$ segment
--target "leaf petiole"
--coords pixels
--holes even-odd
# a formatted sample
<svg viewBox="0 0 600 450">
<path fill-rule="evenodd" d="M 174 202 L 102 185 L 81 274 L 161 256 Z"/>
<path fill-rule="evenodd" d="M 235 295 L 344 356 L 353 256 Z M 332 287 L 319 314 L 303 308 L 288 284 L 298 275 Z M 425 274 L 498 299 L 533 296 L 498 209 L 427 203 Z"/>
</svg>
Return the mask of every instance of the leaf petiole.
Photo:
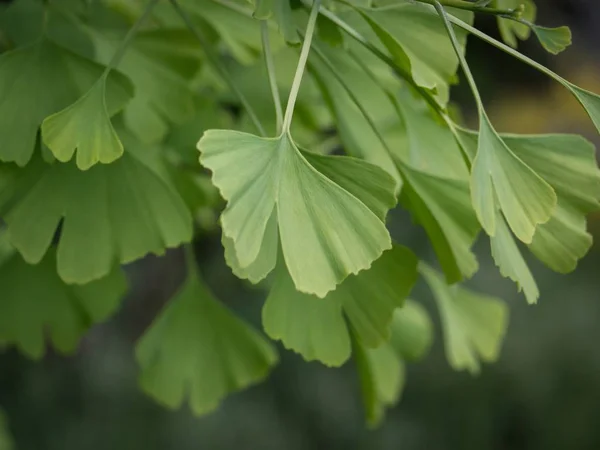
<svg viewBox="0 0 600 450">
<path fill-rule="evenodd" d="M 282 128 L 284 132 L 289 132 L 290 130 L 292 120 L 296 102 L 309 54 L 315 29 L 316 22 L 320 8 L 321 0 L 314 0 L 307 25 L 305 38 L 303 44 L 299 60 L 288 101 Z"/>
<path fill-rule="evenodd" d="M 522 8 L 508 9 L 498 9 L 485 6 L 480 6 L 471 2 L 460 0 L 441 0 L 439 3 L 443 6 L 466 10 L 476 13 L 481 13 L 502 16 L 506 18 L 514 19 L 519 18 L 522 14 Z M 435 6 L 436 0 L 415 0 L 418 2 Z"/>
</svg>

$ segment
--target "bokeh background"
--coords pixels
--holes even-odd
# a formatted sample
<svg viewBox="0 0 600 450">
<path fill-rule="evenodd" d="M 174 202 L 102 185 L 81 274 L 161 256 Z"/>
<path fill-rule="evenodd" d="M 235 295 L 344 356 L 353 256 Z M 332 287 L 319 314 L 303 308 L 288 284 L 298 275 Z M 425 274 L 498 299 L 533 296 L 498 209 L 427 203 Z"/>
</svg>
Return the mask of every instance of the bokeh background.
<svg viewBox="0 0 600 450">
<path fill-rule="evenodd" d="M 51 354 L 37 364 L 12 351 L 0 354 L 0 405 L 6 412 L 18 450 L 177 450 L 222 449 L 299 450 L 303 449 L 436 450 L 600 450 L 600 246 L 595 247 L 571 276 L 557 276 L 532 259 L 528 260 L 542 292 L 539 306 L 530 307 L 511 282 L 501 279 L 490 257 L 486 242 L 476 244 L 482 268 L 469 286 L 502 297 L 510 304 L 513 315 L 499 362 L 484 367 L 479 377 L 451 371 L 444 356 L 437 313 L 427 290 L 419 284 L 413 294 L 428 307 L 436 325 L 435 345 L 423 362 L 409 366 L 407 382 L 401 401 L 377 430 L 365 429 L 358 380 L 352 365 L 333 370 L 314 363 L 306 364 L 298 356 L 281 350 L 282 361 L 266 383 L 229 398 L 218 411 L 204 418 L 194 418 L 187 409 L 172 413 L 153 403 L 137 389 L 133 350 L 135 341 L 179 284 L 183 258 L 176 250 L 163 258 L 150 258 L 128 268 L 132 290 L 118 315 L 107 324 L 94 328 L 73 358 Z M 525 132 L 578 132 L 600 144 L 592 125 L 571 97 L 548 79 L 484 43 L 471 39 L 467 52 L 495 124 L 502 131 Z M 595 0 L 539 0 L 540 23 L 552 26 L 568 24 L 574 32 L 574 46 L 559 57 L 549 57 L 533 40 L 522 45 L 521 50 L 584 87 L 600 93 L 600 8 Z M 221 299 L 258 326 L 264 292 L 235 279 L 223 262 L 218 232 L 204 236 L 196 245 L 206 278 Z M 434 257 L 423 232 L 401 211 L 393 212 L 390 223 L 394 237 L 426 260 Z M 467 120 L 473 122 L 472 100 L 463 84 L 453 90 Z M 478 18 L 477 25 L 496 37 L 494 19 Z M 590 217 L 590 230 L 600 241 L 600 216 Z"/>
</svg>

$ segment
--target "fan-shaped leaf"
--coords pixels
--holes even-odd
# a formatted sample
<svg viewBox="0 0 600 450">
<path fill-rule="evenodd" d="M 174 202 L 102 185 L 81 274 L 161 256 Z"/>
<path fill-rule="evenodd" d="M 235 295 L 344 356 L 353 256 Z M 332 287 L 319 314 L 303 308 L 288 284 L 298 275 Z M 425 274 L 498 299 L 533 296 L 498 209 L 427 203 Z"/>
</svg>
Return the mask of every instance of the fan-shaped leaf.
<svg viewBox="0 0 600 450">
<path fill-rule="evenodd" d="M 133 88 L 128 79 L 123 76 L 115 77 L 113 92 L 113 98 L 107 98 L 107 87 L 108 77 L 106 73 L 94 84 L 90 90 L 74 103 L 66 108 L 46 118 L 42 124 L 42 135 L 44 142 L 59 161 L 65 162 L 69 161 L 77 150 L 77 166 L 82 170 L 86 170 L 98 163 L 108 164 L 113 162 L 122 156 L 124 148 L 110 120 L 111 116 L 118 111 L 114 105 L 124 105 L 133 95 Z"/>
<path fill-rule="evenodd" d="M 415 361 L 424 357 L 431 347 L 433 340 L 433 324 L 425 308 L 418 303 L 409 299 L 408 298 L 403 307 L 395 311 L 391 327 L 391 344 L 394 349 L 403 360 L 410 361 Z"/>
<path fill-rule="evenodd" d="M 178 408 L 188 396 L 192 412 L 199 415 L 205 414 L 215 409 L 228 394 L 241 390 L 264 379 L 278 360 L 276 351 L 260 334 L 233 314 L 214 298 L 197 276 L 190 275 L 184 285 L 159 316 L 137 345 L 136 354 L 141 368 L 140 385 L 145 392 L 162 404 L 171 408 Z"/>
<path fill-rule="evenodd" d="M 387 173 L 367 163 L 340 157 L 320 157 L 299 151 L 287 133 L 278 138 L 267 139 L 240 132 L 220 130 L 208 130 L 198 144 L 201 155 L 201 163 L 213 172 L 213 182 L 220 190 L 228 205 L 221 218 L 225 236 L 232 240 L 238 262 L 241 268 L 247 268 L 257 260 L 265 239 L 267 224 L 272 215 L 276 212 L 279 233 L 285 262 L 298 290 L 323 297 L 349 275 L 365 269 L 387 249 L 391 247 L 391 240 L 383 222 L 370 208 L 373 196 L 377 199 L 378 204 L 390 204 L 394 193 L 388 188 L 395 185 Z M 352 173 L 359 175 L 351 183 L 341 185 L 336 183 L 333 175 L 320 172 L 310 161 L 320 160 L 329 170 L 340 174 L 338 183 L 349 166 L 357 167 Z M 371 185 L 360 186 L 359 180 L 373 179 L 380 189 L 372 193 L 368 191 Z M 388 192 L 387 199 L 377 198 L 381 191 Z M 372 195 L 369 199 L 356 197 L 368 193 Z"/>
<path fill-rule="evenodd" d="M 192 238 L 192 218 L 184 203 L 160 169 L 160 163 L 150 149 L 144 148 L 137 152 L 134 142 L 125 141 L 129 152 L 113 164 L 96 166 L 85 172 L 79 171 L 73 163 L 48 165 L 38 159 L 24 170 L 6 170 L 0 174 L 0 186 L 6 179 L 7 186 L 0 197 L 0 213 L 7 225 L 10 239 L 28 263 L 38 263 L 47 251 L 60 223 L 62 223 L 57 254 L 58 273 L 65 282 L 82 284 L 106 276 L 115 264 L 131 262 L 149 253 L 162 254 L 166 248 L 178 246 Z"/>
<path fill-rule="evenodd" d="M 548 222 L 556 207 L 557 197 L 552 187 L 518 157 L 506 144 L 493 128 L 486 114 L 482 113 L 480 117 L 480 129 L 477 154 L 473 162 L 471 184 L 472 199 L 475 210 L 482 226 L 490 236 L 495 236 L 497 227 L 496 220 L 496 211 L 500 209 L 517 238 L 526 243 L 531 243 L 537 226 Z"/>
<path fill-rule="evenodd" d="M 277 274 L 277 278 L 263 309 L 263 322 L 266 332 L 274 339 L 281 340 L 285 346 L 301 354 L 308 360 L 317 359 L 330 366 L 340 366 L 350 355 L 350 337 L 342 313 L 347 317 L 350 327 L 360 342 L 373 349 L 390 338 L 390 323 L 395 309 L 401 306 L 415 283 L 417 259 L 409 250 L 403 247 L 395 246 L 392 250 L 385 252 L 369 269 L 347 278 L 335 291 L 331 292 L 323 299 L 296 291 L 288 273 L 284 268 L 280 267 Z"/>
<path fill-rule="evenodd" d="M 518 43 L 517 39 L 526 40 L 530 37 L 531 30 L 528 25 L 506 18 L 498 17 L 498 26 L 503 40 L 509 45 L 513 47 L 517 47 Z M 537 13 L 537 9 L 533 0 L 495 0 L 495 6 L 500 9 L 507 10 L 513 10 L 519 7 L 523 8 L 522 13 L 520 17 L 531 23 L 535 22 Z"/>
<path fill-rule="evenodd" d="M 71 52 L 46 39 L 42 39 L 33 44 L 6 53 L 0 56 L 0 136 L 0 160 L 24 166 L 31 158 L 34 151 L 38 130 L 45 117 L 66 107 L 89 89 L 103 73 L 104 67 Z M 130 98 L 122 93 L 123 85 L 127 83 L 115 71 L 108 76 L 107 91 L 108 98 L 116 100 L 110 104 L 114 113 Z"/>
<path fill-rule="evenodd" d="M 572 36 L 571 31 L 567 26 L 563 26 L 555 28 L 548 28 L 535 25 L 532 28 L 538 39 L 544 48 L 549 52 L 555 55 L 563 51 L 572 44 Z"/>
<path fill-rule="evenodd" d="M 446 356 L 451 366 L 456 370 L 468 370 L 472 373 L 478 373 L 480 369 L 480 361 L 491 362 L 498 358 L 501 345 L 508 323 L 508 309 L 505 303 L 496 298 L 478 294 L 457 285 L 448 286 L 440 275 L 436 271 L 421 263 L 420 271 L 428 284 L 436 300 L 440 314 L 444 333 Z"/>
<path fill-rule="evenodd" d="M 590 91 L 581 88 L 569 82 L 565 82 L 565 86 L 569 89 L 582 105 L 586 111 L 599 132 L 600 132 L 600 96 Z"/>
<path fill-rule="evenodd" d="M 55 252 L 51 250 L 38 265 L 29 265 L 16 253 L 9 259 L 0 265 L 0 283 L 5 290 L 0 303 L 0 341 L 15 345 L 29 357 L 38 359 L 44 355 L 46 333 L 56 349 L 64 353 L 69 353 L 75 350 L 80 339 L 92 324 L 103 321 L 115 311 L 126 290 L 126 282 L 120 270 L 114 268 L 107 277 L 83 286 L 68 286 L 56 274 Z"/>
</svg>

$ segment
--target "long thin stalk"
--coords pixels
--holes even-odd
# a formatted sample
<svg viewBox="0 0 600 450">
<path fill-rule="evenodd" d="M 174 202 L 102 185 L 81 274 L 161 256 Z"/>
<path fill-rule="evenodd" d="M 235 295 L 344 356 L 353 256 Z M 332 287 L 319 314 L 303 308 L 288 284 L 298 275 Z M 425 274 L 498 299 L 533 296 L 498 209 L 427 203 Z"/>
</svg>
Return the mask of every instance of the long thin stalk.
<svg viewBox="0 0 600 450">
<path fill-rule="evenodd" d="M 177 0 L 169 0 L 175 10 L 182 19 L 187 27 L 195 36 L 200 43 L 211 65 L 216 69 L 232 91 L 237 97 L 240 102 L 258 131 L 262 136 L 266 135 L 265 130 L 257 115 L 243 93 L 239 89 L 227 71 L 220 62 L 218 56 L 214 53 L 208 40 L 200 28 L 196 26 L 186 11 L 181 6 Z"/>
<path fill-rule="evenodd" d="M 478 6 L 470 2 L 462 0 L 441 0 L 439 3 L 443 6 L 466 10 L 471 12 L 488 14 L 500 16 L 504 16 L 507 18 L 518 18 L 522 14 L 522 10 L 518 8 L 514 9 L 500 9 L 482 6 Z M 415 0 L 418 2 L 433 5 L 435 6 L 436 0 Z"/>
<path fill-rule="evenodd" d="M 296 102 L 311 47 L 313 37 L 317 18 L 319 13 L 321 0 L 314 0 L 308 22 L 307 24 L 306 33 L 291 90 L 287 105 L 282 130 L 286 132 L 290 130 L 291 124 L 293 117 Z"/>
</svg>

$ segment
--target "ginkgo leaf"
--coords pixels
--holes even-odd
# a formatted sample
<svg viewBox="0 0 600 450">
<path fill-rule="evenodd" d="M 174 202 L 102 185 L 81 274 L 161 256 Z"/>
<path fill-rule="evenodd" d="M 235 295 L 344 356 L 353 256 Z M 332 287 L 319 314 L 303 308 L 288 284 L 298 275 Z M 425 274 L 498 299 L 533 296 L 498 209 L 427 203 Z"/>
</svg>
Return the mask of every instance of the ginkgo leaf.
<svg viewBox="0 0 600 450">
<path fill-rule="evenodd" d="M 471 184 L 472 202 L 480 222 L 487 233 L 491 236 L 495 235 L 498 227 L 496 223 L 496 211 L 500 209 L 517 238 L 526 243 L 531 243 L 537 226 L 548 222 L 556 207 L 557 201 L 556 194 L 550 185 L 516 155 L 495 131 L 486 114 L 482 113 L 480 117 L 480 128 L 477 154 L 473 162 Z"/>
<path fill-rule="evenodd" d="M 416 361 L 424 357 L 429 350 L 433 342 L 433 324 L 425 308 L 413 300 L 407 299 L 403 307 L 396 310 L 394 314 L 391 326 L 391 339 L 390 344 L 403 360 L 408 361 Z"/>
<path fill-rule="evenodd" d="M 256 19 L 263 20 L 268 19 L 272 14 L 274 0 L 255 0 L 255 9 L 253 14 Z"/>
<path fill-rule="evenodd" d="M 449 283 L 453 283 L 473 275 L 477 270 L 478 264 L 471 248 L 480 229 L 479 224 L 471 203 L 469 184 L 469 173 L 461 152 L 449 128 L 435 118 L 427 105 L 416 99 L 406 88 L 399 95 L 397 102 L 398 112 L 402 121 L 402 127 L 394 132 L 390 140 L 395 160 L 403 176 L 405 185 L 400 201 L 412 214 L 414 218 L 426 231 Z"/>
<path fill-rule="evenodd" d="M 425 264 L 421 264 L 419 269 L 429 286 L 436 300 L 442 323 L 446 355 L 451 366 L 456 370 L 467 370 L 473 373 L 478 373 L 480 369 L 480 361 L 492 362 L 498 359 L 501 346 L 508 324 L 509 313 L 507 305 L 499 299 L 470 291 L 457 285 L 449 286 L 437 272 Z"/>
<path fill-rule="evenodd" d="M 85 172 L 80 171 L 73 163 L 47 165 L 37 158 L 26 168 L 21 170 L 8 168 L 0 174 L 0 186 L 5 181 L 7 185 L 0 197 L 0 215 L 6 223 L 10 240 L 29 263 L 38 263 L 48 250 L 58 227 L 62 223 L 57 254 L 57 267 L 60 277 L 68 283 L 83 284 L 107 275 L 115 264 L 131 262 L 149 253 L 162 254 L 166 248 L 176 247 L 192 238 L 192 219 L 188 209 L 160 169 L 160 162 L 152 148 L 137 148 L 134 141 L 125 140 L 127 151 L 122 158 L 110 165 L 98 165 Z"/>
<path fill-rule="evenodd" d="M 599 132 L 600 132 L 600 96 L 592 92 L 579 87 L 571 83 L 565 81 L 565 85 L 573 94 L 584 108 Z"/>
<path fill-rule="evenodd" d="M 40 125 L 47 116 L 64 108 L 73 102 L 93 85 L 104 72 L 104 67 L 71 52 L 46 39 L 42 39 L 33 44 L 0 55 L 0 117 L 0 160 L 7 162 L 15 162 L 20 166 L 27 164 L 33 154 Z M 115 71 L 110 73 L 107 84 L 107 96 L 111 99 L 110 106 L 113 111 L 119 110 L 130 97 L 123 94 L 123 85 L 128 86 L 127 81 Z"/>
<path fill-rule="evenodd" d="M 398 402 L 405 383 L 405 368 L 403 362 L 398 358 L 390 344 L 386 343 L 378 348 L 372 349 L 366 348 L 355 340 L 353 350 L 359 376 L 366 418 L 368 425 L 373 428 L 380 424 L 387 408 L 393 406 Z"/>
<path fill-rule="evenodd" d="M 418 85 L 437 92 L 437 97 L 442 104 L 446 104 L 449 97 L 449 83 L 454 77 L 458 68 L 458 59 L 446 34 L 445 28 L 437 16 L 432 6 L 405 0 L 395 3 L 394 9 L 357 9 L 367 21 L 375 33 L 394 59 L 397 64 L 411 74 L 414 80 Z M 453 15 L 469 23 L 473 21 L 473 14 L 467 11 L 449 8 Z M 456 32 L 460 44 L 464 50 L 468 33 L 458 28 Z"/>
<path fill-rule="evenodd" d="M 567 273 L 575 269 L 577 263 L 587 252 L 592 244 L 592 236 L 587 233 L 585 215 L 600 209 L 600 171 L 597 165 L 594 145 L 582 137 L 573 135 L 547 135 L 533 136 L 503 135 L 504 140 L 515 152 L 518 156 L 554 188 L 558 197 L 558 205 L 550 221 L 538 227 L 529 248 L 537 257 L 556 272 Z"/>
<path fill-rule="evenodd" d="M 513 47 L 517 47 L 518 43 L 517 39 L 523 40 L 527 40 L 531 33 L 530 27 L 526 24 L 507 18 L 498 17 L 498 26 L 503 40 L 509 45 Z M 495 0 L 495 4 L 496 8 L 506 10 L 513 10 L 519 7 L 522 8 L 521 18 L 530 23 L 536 22 L 537 9 L 533 0 Z"/>
<path fill-rule="evenodd" d="M 377 196 L 389 186 L 396 186 L 386 172 L 363 161 L 348 162 L 348 158 L 311 155 L 298 150 L 287 132 L 277 138 L 262 138 L 246 133 L 223 130 L 208 130 L 198 144 L 201 163 L 213 172 L 213 184 L 218 187 L 228 204 L 221 217 L 224 234 L 232 240 L 238 262 L 241 268 L 246 268 L 257 260 L 265 238 L 267 223 L 272 215 L 276 213 L 282 251 L 287 267 L 298 290 L 323 297 L 347 277 L 367 268 L 387 249 L 391 248 L 391 241 L 383 221 L 370 208 L 371 199 L 356 197 L 365 194 Z M 341 175 L 351 165 L 358 167 L 353 173 L 357 175 L 349 186 L 337 184 L 331 174 L 323 173 L 311 164 L 311 160 L 327 161 L 328 170 Z M 374 192 L 360 186 L 360 181 L 372 178 L 382 188 Z M 387 198 L 392 199 L 394 194 L 388 190 Z"/>
<path fill-rule="evenodd" d="M 567 26 L 563 26 L 555 28 L 551 28 L 534 25 L 532 28 L 542 46 L 550 53 L 557 55 L 563 51 L 572 44 L 572 35 L 571 31 Z"/>
<path fill-rule="evenodd" d="M 77 101 L 63 110 L 53 114 L 45 119 L 42 124 L 42 137 L 45 144 L 59 161 L 68 162 L 77 150 L 76 162 L 79 169 L 86 170 L 98 163 L 108 164 L 113 162 L 123 155 L 124 148 L 109 118 L 118 111 L 114 105 L 124 105 L 133 95 L 133 88 L 128 79 L 121 75 L 115 79 L 111 98 L 107 98 L 108 73 L 106 73 Z"/>
<path fill-rule="evenodd" d="M 137 345 L 136 354 L 141 368 L 140 385 L 145 392 L 160 403 L 170 408 L 178 408 L 187 399 L 193 412 L 198 415 L 209 413 L 216 408 L 228 394 L 244 389 L 263 380 L 278 361 L 278 356 L 272 345 L 250 326 L 236 316 L 212 296 L 199 277 L 191 273 L 182 287 L 146 332 Z"/>
<path fill-rule="evenodd" d="M 345 315 L 351 330 L 362 344 L 370 348 L 377 347 L 390 338 L 390 325 L 395 309 L 401 306 L 417 279 L 417 259 L 411 251 L 403 247 L 395 246 L 392 250 L 385 252 L 369 269 L 347 278 L 335 291 L 331 292 L 323 299 L 299 292 L 295 288 L 291 279 L 284 267 L 278 268 L 276 279 L 263 309 L 263 323 L 266 333 L 274 339 L 281 340 L 285 347 L 299 353 L 307 360 L 318 360 L 329 366 L 338 366 L 344 363 L 350 355 L 350 333 L 344 320 Z"/>
<path fill-rule="evenodd" d="M 16 253 L 0 266 L 0 282 L 4 290 L 0 304 L 0 341 L 14 345 L 31 358 L 39 359 L 44 355 L 47 335 L 53 346 L 62 353 L 71 353 L 75 350 L 81 337 L 87 332 L 91 325 L 104 321 L 116 310 L 126 290 L 125 278 L 119 269 L 113 269 L 106 277 L 83 286 L 68 286 L 57 276 L 55 252 L 51 250 L 38 265 L 29 265 Z"/>
</svg>

